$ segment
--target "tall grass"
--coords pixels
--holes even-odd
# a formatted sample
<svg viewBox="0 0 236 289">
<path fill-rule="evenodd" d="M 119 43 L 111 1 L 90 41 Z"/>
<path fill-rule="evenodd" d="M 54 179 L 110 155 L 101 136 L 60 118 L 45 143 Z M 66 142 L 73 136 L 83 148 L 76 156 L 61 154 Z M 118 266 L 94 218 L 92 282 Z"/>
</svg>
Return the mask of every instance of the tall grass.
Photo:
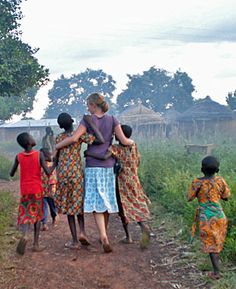
<svg viewBox="0 0 236 289">
<path fill-rule="evenodd" d="M 145 190 L 153 202 L 158 202 L 161 206 L 165 208 L 167 212 L 173 214 L 173 223 L 176 216 L 182 217 L 185 231 L 190 229 L 192 223 L 195 210 L 197 206 L 197 200 L 188 203 L 186 197 L 186 193 L 194 177 L 203 176 L 200 170 L 201 166 L 201 161 L 205 155 L 200 153 L 191 154 L 187 154 L 184 145 L 167 142 L 150 145 L 148 148 L 140 143 L 139 147 L 142 157 L 139 170 L 140 178 Z M 231 189 L 231 198 L 226 202 L 222 202 L 224 210 L 229 220 L 228 234 L 225 244 L 225 248 L 223 252 L 223 257 L 231 260 L 236 261 L 236 176 L 236 142 L 227 142 L 218 143 L 213 153 L 220 161 L 220 175 L 224 177 Z"/>
</svg>

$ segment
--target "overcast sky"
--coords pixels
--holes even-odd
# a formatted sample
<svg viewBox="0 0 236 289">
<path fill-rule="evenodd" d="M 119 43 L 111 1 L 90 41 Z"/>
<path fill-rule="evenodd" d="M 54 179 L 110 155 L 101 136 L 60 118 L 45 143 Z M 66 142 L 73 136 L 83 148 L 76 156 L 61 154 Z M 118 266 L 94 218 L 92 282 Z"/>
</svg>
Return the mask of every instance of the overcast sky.
<svg viewBox="0 0 236 289">
<path fill-rule="evenodd" d="M 117 88 L 116 95 L 124 89 L 127 82 L 126 74 L 134 74 L 141 73 L 153 66 L 174 72 L 178 69 L 187 73 L 192 78 L 197 92 L 192 95 L 196 98 L 203 98 L 208 94 L 214 100 L 224 104 L 228 92 L 236 90 L 236 0 L 230 0 L 164 0 L 121 0 L 117 1 L 107 0 L 92 1 L 72 0 L 28 0 L 22 4 L 23 17 L 21 28 L 23 32 L 23 40 L 33 47 L 39 47 L 40 51 L 36 55 L 40 63 L 50 69 L 50 80 L 56 79 L 62 74 L 69 76 L 74 73 L 80 73 L 87 68 L 94 69 L 102 69 L 117 81 Z M 52 85 L 52 81 L 48 86 L 40 90 L 37 96 L 38 100 L 34 107 L 34 118 L 40 118 L 43 114 L 43 109 L 48 105 L 47 92 Z"/>
</svg>

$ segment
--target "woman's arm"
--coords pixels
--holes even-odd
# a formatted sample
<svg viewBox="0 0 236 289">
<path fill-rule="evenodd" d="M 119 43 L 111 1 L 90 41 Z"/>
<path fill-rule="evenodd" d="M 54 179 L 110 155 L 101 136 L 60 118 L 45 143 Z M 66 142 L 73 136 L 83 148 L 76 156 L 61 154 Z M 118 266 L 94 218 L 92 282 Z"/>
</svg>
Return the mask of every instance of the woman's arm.
<svg viewBox="0 0 236 289">
<path fill-rule="evenodd" d="M 18 167 L 19 161 L 18 162 L 18 158 L 16 155 L 14 163 L 11 170 L 9 174 L 10 174 L 11 177 L 13 177 Z"/>
<path fill-rule="evenodd" d="M 131 139 L 126 138 L 121 128 L 121 125 L 119 124 L 115 127 L 114 131 L 115 129 L 115 134 L 119 141 L 124 145 L 131 145 L 135 142 Z"/>
<path fill-rule="evenodd" d="M 81 124 L 80 124 L 78 128 L 75 131 L 72 136 L 66 138 L 57 144 L 56 145 L 56 149 L 58 150 L 71 144 L 77 142 L 80 137 L 84 134 L 86 133 L 86 127 Z"/>
</svg>

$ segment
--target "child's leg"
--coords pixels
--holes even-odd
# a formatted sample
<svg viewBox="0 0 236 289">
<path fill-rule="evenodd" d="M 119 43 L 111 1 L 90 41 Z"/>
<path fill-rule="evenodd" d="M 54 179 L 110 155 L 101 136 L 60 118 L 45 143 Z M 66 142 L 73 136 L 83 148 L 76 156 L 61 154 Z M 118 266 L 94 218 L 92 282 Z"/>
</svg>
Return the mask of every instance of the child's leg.
<svg viewBox="0 0 236 289">
<path fill-rule="evenodd" d="M 50 210 L 50 214 L 52 219 L 53 224 L 57 215 L 56 209 L 53 198 L 49 197 L 45 198 L 47 199 L 47 202 Z"/>
<path fill-rule="evenodd" d="M 41 223 L 42 222 L 38 221 L 34 223 L 34 234 L 33 249 L 34 252 L 40 252 L 44 250 L 46 248 L 44 247 L 39 247 L 39 243 L 40 227 Z"/>
<path fill-rule="evenodd" d="M 75 216 L 73 215 L 67 215 L 69 227 L 71 232 L 72 238 L 72 243 L 70 242 L 65 244 L 66 247 L 71 248 L 77 248 L 77 249 L 79 248 L 78 244 L 77 233 L 75 220 Z"/>
<path fill-rule="evenodd" d="M 48 211 L 47 198 L 45 197 L 43 197 L 43 217 L 42 221 L 43 227 L 42 229 L 45 231 L 49 230 L 48 229 L 47 224 Z"/>
<path fill-rule="evenodd" d="M 214 273 L 212 275 L 210 272 L 209 277 L 211 277 L 213 279 L 218 279 L 220 278 L 219 259 L 219 254 L 217 253 L 209 253 L 209 254 L 213 268 Z"/>
<path fill-rule="evenodd" d="M 100 239 L 102 243 L 103 247 L 105 253 L 109 253 L 112 252 L 112 249 L 109 243 L 109 241 L 107 235 L 106 229 L 105 222 L 104 214 L 102 213 L 94 213 L 94 216 L 98 230 L 99 230 L 100 238 Z"/>
<path fill-rule="evenodd" d="M 126 236 L 125 239 L 122 239 L 121 242 L 128 244 L 134 243 L 133 242 L 130 232 L 129 233 L 128 223 L 127 223 L 125 218 L 121 216 L 120 215 L 122 223 L 125 233 Z"/>
<path fill-rule="evenodd" d="M 139 225 L 141 229 L 142 235 L 141 234 L 140 244 L 140 248 L 143 249 L 147 248 L 150 242 L 150 231 L 148 227 L 142 222 L 138 222 Z"/>
<path fill-rule="evenodd" d="M 78 223 L 79 223 L 80 233 L 79 240 L 81 244 L 86 246 L 90 245 L 90 244 L 86 236 L 85 229 L 84 218 L 84 214 L 79 214 L 81 215 L 77 215 Z"/>
<path fill-rule="evenodd" d="M 21 230 L 22 232 L 22 236 L 19 242 L 18 243 L 16 250 L 18 254 L 23 255 L 24 255 L 26 246 L 27 245 L 29 229 L 29 224 L 22 224 L 24 225 L 20 225 Z"/>
</svg>

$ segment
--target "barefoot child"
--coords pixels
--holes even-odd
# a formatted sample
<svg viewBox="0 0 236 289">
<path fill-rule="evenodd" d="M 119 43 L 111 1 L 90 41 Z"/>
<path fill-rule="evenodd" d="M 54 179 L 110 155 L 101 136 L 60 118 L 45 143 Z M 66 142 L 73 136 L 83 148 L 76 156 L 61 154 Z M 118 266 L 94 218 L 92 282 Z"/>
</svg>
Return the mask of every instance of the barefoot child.
<svg viewBox="0 0 236 289">
<path fill-rule="evenodd" d="M 70 145 L 62 148 L 59 152 L 58 165 L 56 170 L 57 172 L 57 178 L 58 182 L 55 197 L 55 203 L 59 213 L 66 214 L 67 216 L 72 237 L 72 241 L 66 242 L 65 247 L 73 249 L 78 249 L 79 247 L 76 229 L 75 216 L 77 216 L 80 229 L 79 241 L 83 245 L 89 245 L 86 235 L 84 225 L 83 205 L 84 199 L 84 188 L 83 179 L 84 179 L 80 154 L 82 143 L 83 142 L 92 144 L 96 138 L 92 135 L 84 134 L 77 141 Z M 58 143 L 69 136 L 73 136 L 73 123 L 74 121 L 68 113 L 61 113 L 58 117 L 58 125 L 65 131 L 58 135 L 55 142 Z M 104 140 L 96 127 L 91 121 L 91 126 L 100 143 Z"/>
<path fill-rule="evenodd" d="M 20 191 L 21 195 L 20 200 L 18 218 L 18 224 L 23 234 L 17 246 L 17 251 L 20 255 L 24 255 L 28 237 L 29 225 L 34 223 L 34 232 L 33 251 L 37 252 L 42 251 L 43 247 L 39 248 L 39 242 L 40 222 L 42 218 L 43 212 L 42 210 L 43 206 L 42 200 L 42 196 L 41 167 L 42 167 L 47 175 L 50 175 L 52 169 L 48 169 L 45 162 L 43 154 L 38 151 L 31 149 L 36 145 L 35 141 L 31 135 L 25 132 L 17 135 L 17 142 L 24 150 L 17 155 L 14 163 L 12 168 L 10 172 L 10 176 L 13 177 L 19 165 L 20 167 Z"/>
<path fill-rule="evenodd" d="M 57 181 L 56 174 L 56 170 L 54 169 L 50 176 L 47 176 L 43 170 L 41 170 L 42 172 L 42 177 L 43 197 L 43 213 L 42 225 L 43 223 L 42 230 L 47 232 L 48 228 L 47 224 L 48 210 L 48 205 L 49 207 L 53 227 L 57 222 L 59 217 L 57 213 L 54 201 L 54 197 L 56 190 L 56 185 Z M 48 148 L 41 148 L 40 150 L 43 154 L 47 165 L 49 168 L 53 166 L 52 155 L 52 154 Z"/>
<path fill-rule="evenodd" d="M 118 173 L 116 185 L 117 195 L 117 200 L 119 207 L 119 214 L 121 218 L 123 226 L 125 231 L 126 237 L 122 242 L 128 243 L 132 243 L 132 238 L 127 225 L 131 222 L 136 222 L 139 224 L 142 233 L 140 241 L 140 247 L 143 249 L 147 247 L 149 243 L 150 235 L 148 227 L 143 223 L 150 218 L 149 206 L 151 202 L 146 195 L 139 180 L 138 173 L 138 168 L 140 159 L 140 155 L 137 148 L 136 144 L 129 146 L 125 146 L 120 143 L 117 145 L 111 145 L 106 154 L 102 156 L 92 154 L 92 156 L 102 159 L 106 159 L 112 155 L 119 163 L 121 168 L 119 173 Z M 132 128 L 127 125 L 121 125 L 122 130 L 126 138 L 130 138 L 132 133 Z M 87 152 L 85 153 L 89 156 L 91 156 L 91 153 Z"/>
<path fill-rule="evenodd" d="M 192 201 L 197 197 L 199 205 L 195 215 L 195 221 L 192 227 L 192 237 L 193 239 L 196 228 L 196 222 L 199 221 L 199 227 L 202 250 L 206 253 L 209 253 L 210 259 L 214 270 L 207 275 L 212 279 L 220 279 L 219 266 L 219 254 L 222 250 L 227 230 L 227 219 L 220 204 L 220 200 L 227 200 L 230 195 L 230 191 L 228 186 L 223 178 L 215 175 L 219 170 L 219 162 L 214 156 L 207 156 L 202 161 L 202 166 L 201 170 L 205 177 L 196 178 L 193 180 L 188 192 L 188 201 Z"/>
</svg>

